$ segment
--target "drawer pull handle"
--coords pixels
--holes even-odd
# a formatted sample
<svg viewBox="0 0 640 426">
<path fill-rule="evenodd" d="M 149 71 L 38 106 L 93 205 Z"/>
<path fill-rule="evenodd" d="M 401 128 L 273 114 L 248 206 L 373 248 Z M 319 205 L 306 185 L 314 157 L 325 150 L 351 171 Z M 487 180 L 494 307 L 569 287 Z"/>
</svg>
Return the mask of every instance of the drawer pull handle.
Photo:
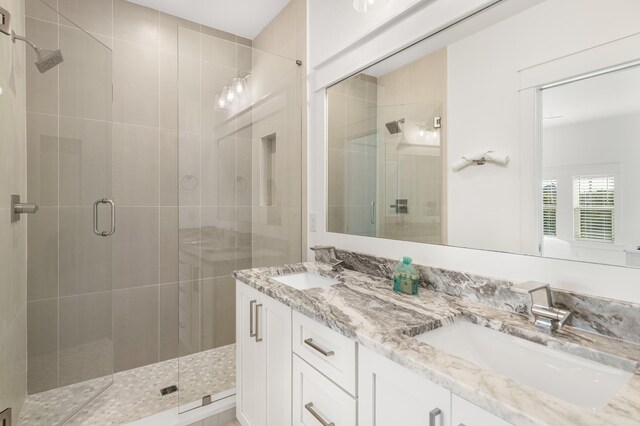
<svg viewBox="0 0 640 426">
<path fill-rule="evenodd" d="M 254 305 L 255 305 L 257 301 L 255 300 L 251 300 L 250 303 L 250 338 L 256 337 L 256 333 L 254 330 Z"/>
<path fill-rule="evenodd" d="M 258 313 L 258 308 L 262 308 L 263 304 L 258 304 L 255 306 L 256 318 L 255 341 L 257 342 L 261 342 L 263 341 L 262 337 L 259 336 L 260 332 L 260 324 L 259 319 L 260 321 L 260 316 Z"/>
<path fill-rule="evenodd" d="M 326 357 L 333 356 L 335 352 L 331 351 L 328 351 L 322 348 L 315 343 L 314 343 L 312 338 L 304 339 L 304 343 L 316 350 Z"/>
<path fill-rule="evenodd" d="M 305 409 L 310 412 L 312 416 L 321 423 L 322 426 L 334 426 L 336 425 L 332 422 L 328 422 L 324 420 L 322 416 L 313 409 L 313 404 L 314 403 L 310 402 L 305 405 Z"/>
<path fill-rule="evenodd" d="M 442 411 L 438 408 L 434 408 L 429 414 L 429 426 L 441 426 L 441 417 Z"/>
</svg>

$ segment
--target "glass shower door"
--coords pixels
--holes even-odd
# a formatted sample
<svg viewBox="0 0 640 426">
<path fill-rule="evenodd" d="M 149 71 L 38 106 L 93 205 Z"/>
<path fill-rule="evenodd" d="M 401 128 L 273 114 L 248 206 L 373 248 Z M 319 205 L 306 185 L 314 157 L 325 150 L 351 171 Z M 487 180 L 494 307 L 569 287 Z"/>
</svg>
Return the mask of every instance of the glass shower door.
<svg viewBox="0 0 640 426">
<path fill-rule="evenodd" d="M 64 59 L 61 64 L 41 74 L 35 65 L 36 57 L 34 51 L 27 47 L 27 181 L 29 198 L 41 207 L 28 221 L 28 393 L 47 402 L 47 424 L 62 424 L 113 382 L 112 305 L 114 240 L 116 212 L 112 183 L 112 50 L 41 1 L 26 20 L 27 36 L 41 48 L 61 51 Z"/>
<path fill-rule="evenodd" d="M 235 394 L 235 280 L 233 270 L 301 261 L 301 139 L 300 72 L 295 60 L 254 49 L 238 40 L 211 35 L 199 30 L 180 27 L 178 33 L 178 154 L 179 302 L 178 310 L 179 386 L 180 412 Z"/>
</svg>

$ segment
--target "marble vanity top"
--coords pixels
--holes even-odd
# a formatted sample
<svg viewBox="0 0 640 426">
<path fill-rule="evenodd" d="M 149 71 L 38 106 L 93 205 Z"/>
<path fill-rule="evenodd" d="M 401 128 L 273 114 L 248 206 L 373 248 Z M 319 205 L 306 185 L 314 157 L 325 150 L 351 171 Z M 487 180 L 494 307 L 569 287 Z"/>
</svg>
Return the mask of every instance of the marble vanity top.
<svg viewBox="0 0 640 426">
<path fill-rule="evenodd" d="M 383 356 L 448 389 L 465 399 L 517 425 L 640 425 L 640 346 L 567 326 L 551 335 L 536 329 L 528 317 L 421 288 L 417 297 L 393 292 L 389 280 L 349 270 L 338 273 L 332 271 L 330 266 L 319 262 L 309 262 L 290 265 L 236 271 L 234 275 L 240 281 L 341 333 Z M 457 319 L 463 319 L 531 341 L 634 373 L 631 379 L 606 406 L 594 413 L 554 397 L 414 339 L 416 335 L 451 323 Z M 296 290 L 269 277 L 299 272 L 306 270 L 336 279 L 340 283 L 330 287 Z"/>
</svg>

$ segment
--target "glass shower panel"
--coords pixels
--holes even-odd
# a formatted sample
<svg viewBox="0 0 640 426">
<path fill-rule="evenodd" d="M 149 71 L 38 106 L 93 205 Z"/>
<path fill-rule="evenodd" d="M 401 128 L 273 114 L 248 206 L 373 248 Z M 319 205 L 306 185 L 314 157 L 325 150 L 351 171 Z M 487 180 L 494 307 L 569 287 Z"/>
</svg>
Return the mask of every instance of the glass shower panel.
<svg viewBox="0 0 640 426">
<path fill-rule="evenodd" d="M 384 184 L 380 186 L 383 192 L 378 194 L 382 201 L 379 214 L 384 218 L 379 235 L 387 238 L 435 244 L 442 244 L 442 219 L 443 175 L 440 118 L 442 114 L 442 102 L 437 102 L 382 106 L 378 107 L 378 124 L 381 144 L 378 151 L 383 157 L 381 174 Z"/>
<path fill-rule="evenodd" d="M 36 60 L 34 52 L 27 48 L 27 104 L 28 168 L 27 175 L 29 198 L 41 206 L 40 211 L 28 220 L 28 385 L 30 394 L 44 392 L 51 401 L 51 424 L 61 424 L 112 383 L 113 366 L 112 315 L 113 264 L 115 207 L 112 203 L 112 50 L 43 3 L 41 8 L 48 11 L 43 20 L 27 18 L 27 35 L 41 48 L 61 50 L 64 60 L 60 65 L 41 74 L 33 64 Z"/>
<path fill-rule="evenodd" d="M 233 270 L 301 261 L 301 143 L 300 72 L 295 60 L 256 50 L 235 40 L 218 37 L 194 29 L 179 27 L 178 33 L 178 152 L 179 304 L 178 308 L 179 388 L 180 411 L 185 411 L 201 405 L 205 397 L 211 396 L 213 401 L 235 393 L 235 280 L 232 275 Z"/>
</svg>

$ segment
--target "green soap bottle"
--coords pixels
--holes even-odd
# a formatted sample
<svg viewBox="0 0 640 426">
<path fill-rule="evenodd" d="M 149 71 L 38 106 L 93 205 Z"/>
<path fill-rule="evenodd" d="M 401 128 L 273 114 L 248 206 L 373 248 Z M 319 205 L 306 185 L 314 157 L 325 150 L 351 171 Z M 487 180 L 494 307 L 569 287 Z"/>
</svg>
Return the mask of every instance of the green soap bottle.
<svg viewBox="0 0 640 426">
<path fill-rule="evenodd" d="M 399 262 L 396 268 L 393 278 L 393 288 L 396 292 L 414 295 L 418 294 L 418 289 L 419 275 L 415 267 L 411 263 L 412 259 L 404 256 L 402 262 Z"/>
</svg>

